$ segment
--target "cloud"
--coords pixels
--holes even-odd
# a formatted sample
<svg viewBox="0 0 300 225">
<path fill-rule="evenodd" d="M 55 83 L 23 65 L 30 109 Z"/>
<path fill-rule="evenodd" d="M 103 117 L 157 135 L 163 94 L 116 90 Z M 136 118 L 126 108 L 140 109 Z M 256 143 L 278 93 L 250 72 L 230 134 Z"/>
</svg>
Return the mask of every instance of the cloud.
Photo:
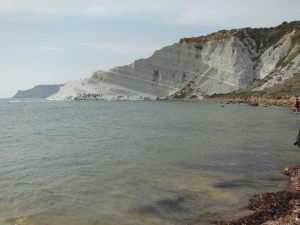
<svg viewBox="0 0 300 225">
<path fill-rule="evenodd" d="M 277 23 L 284 20 L 292 20 L 299 19 L 299 15 L 300 1 L 296 0 L 225 0 L 167 0 L 163 1 L 159 0 L 146 1 L 140 0 L 44 0 L 0 0 L 0 14 L 6 13 L 25 13 L 37 16 L 76 16 L 106 18 L 131 19 L 148 20 L 161 23 L 177 25 L 192 25 L 215 26 L 235 26 L 258 25 L 268 25 Z"/>
<path fill-rule="evenodd" d="M 143 12 L 156 11 L 164 5 L 157 0 L 153 0 L 150 4 L 142 1 L 134 0 L 128 0 L 124 1 L 118 0 L 112 0 L 108 1 L 100 0 L 45 0 L 0 0 L 0 12 L 5 13 L 19 12 L 24 13 L 29 13 L 39 15 L 50 15 L 73 16 L 86 16 L 109 17 L 118 17 L 122 15 L 135 14 L 143 14 Z"/>
<path fill-rule="evenodd" d="M 299 13 L 297 11 L 300 7 L 300 1 L 294 0 L 254 0 L 250 1 L 246 0 L 228 0 L 224 1 L 216 0 L 211 0 L 209 1 L 201 1 L 201 4 L 197 4 L 197 2 L 193 1 L 195 7 L 185 7 L 180 11 L 175 19 L 175 24 L 190 25 L 201 25 L 218 26 L 222 25 L 226 27 L 231 26 L 231 27 L 244 26 L 265 26 L 276 25 L 285 20 L 291 20 L 300 19 Z"/>
</svg>

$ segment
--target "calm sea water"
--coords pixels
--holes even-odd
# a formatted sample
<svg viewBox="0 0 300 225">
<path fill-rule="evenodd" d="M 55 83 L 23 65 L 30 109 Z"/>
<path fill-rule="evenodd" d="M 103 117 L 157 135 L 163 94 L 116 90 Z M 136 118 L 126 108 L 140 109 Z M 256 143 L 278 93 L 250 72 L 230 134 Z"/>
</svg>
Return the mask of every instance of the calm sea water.
<svg viewBox="0 0 300 225">
<path fill-rule="evenodd" d="M 249 196 L 264 191 L 275 191 L 286 187 L 286 180 L 281 173 L 283 166 L 300 164 L 300 151 L 292 144 L 300 126 L 299 118 L 285 108 L 273 107 L 251 107 L 244 105 L 226 105 L 225 109 L 218 104 L 210 102 L 82 102 L 63 102 L 21 101 L 1 100 L 0 105 L 0 156 L 0 224 L 39 225 L 105 225 L 208 224 L 216 219 L 227 218 L 244 212 L 244 207 Z"/>
</svg>

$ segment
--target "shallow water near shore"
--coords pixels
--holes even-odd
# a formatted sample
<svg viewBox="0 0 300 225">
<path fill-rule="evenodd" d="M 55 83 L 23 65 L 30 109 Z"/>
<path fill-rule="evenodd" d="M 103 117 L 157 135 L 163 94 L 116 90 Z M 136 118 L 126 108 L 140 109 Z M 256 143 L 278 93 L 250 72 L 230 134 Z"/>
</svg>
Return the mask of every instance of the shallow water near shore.
<svg viewBox="0 0 300 225">
<path fill-rule="evenodd" d="M 221 218 L 227 218 L 245 212 L 244 208 L 248 197 L 256 193 L 284 189 L 287 180 L 280 174 L 284 166 L 300 164 L 300 151 L 293 145 L 299 128 L 299 118 L 287 109 L 278 107 L 252 107 L 236 104 L 222 107 L 214 102 L 184 101 L 168 102 L 145 101 L 127 102 L 74 102 L 18 101 L 0 100 L 0 109 L 1 122 L 0 131 L 0 224 L 39 225 L 84 225 L 185 224 L 208 224 Z"/>
</svg>

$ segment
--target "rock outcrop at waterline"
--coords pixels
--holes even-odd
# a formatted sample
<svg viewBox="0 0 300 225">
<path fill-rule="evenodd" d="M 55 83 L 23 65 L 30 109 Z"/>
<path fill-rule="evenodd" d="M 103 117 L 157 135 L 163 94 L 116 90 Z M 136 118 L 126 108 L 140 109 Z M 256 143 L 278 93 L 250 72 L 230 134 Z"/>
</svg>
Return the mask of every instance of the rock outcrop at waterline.
<svg viewBox="0 0 300 225">
<path fill-rule="evenodd" d="M 96 95 L 103 99 L 117 99 L 170 98 L 199 98 L 205 95 L 211 95 L 215 93 L 227 93 L 244 88 L 255 80 L 261 80 L 260 84 L 252 88 L 256 90 L 261 90 L 290 78 L 300 71 L 300 22 L 290 22 L 271 28 L 248 28 L 217 32 L 206 36 L 187 38 L 183 38 L 179 42 L 156 51 L 152 56 L 146 59 L 140 59 L 129 65 L 114 68 L 108 71 L 97 71 L 89 78 L 68 83 L 56 94 L 49 99 L 76 99 L 79 95 L 88 94 Z"/>
</svg>

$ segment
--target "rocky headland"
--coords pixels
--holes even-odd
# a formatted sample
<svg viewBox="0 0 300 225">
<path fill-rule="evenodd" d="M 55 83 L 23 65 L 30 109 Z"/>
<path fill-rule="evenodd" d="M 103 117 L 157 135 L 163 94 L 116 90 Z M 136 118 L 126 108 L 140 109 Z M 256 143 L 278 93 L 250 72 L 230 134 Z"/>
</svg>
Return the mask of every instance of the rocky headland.
<svg viewBox="0 0 300 225">
<path fill-rule="evenodd" d="M 292 78 L 300 72 L 300 21 L 285 22 L 276 27 L 266 28 L 248 28 L 228 30 L 224 30 L 204 36 L 186 38 L 182 38 L 179 42 L 156 51 L 149 58 L 136 60 L 132 64 L 113 68 L 107 71 L 97 71 L 89 78 L 65 84 L 58 93 L 48 98 L 54 100 L 72 100 L 87 96 L 99 96 L 95 99 L 122 100 L 155 99 L 201 99 L 205 96 L 209 96 L 217 94 L 225 94 L 246 89 L 249 93 L 263 91 Z"/>
<path fill-rule="evenodd" d="M 54 85 L 38 85 L 30 89 L 26 90 L 19 90 L 13 98 L 48 98 L 48 97 L 57 93 L 63 85 L 61 84 L 56 84 Z"/>
</svg>

